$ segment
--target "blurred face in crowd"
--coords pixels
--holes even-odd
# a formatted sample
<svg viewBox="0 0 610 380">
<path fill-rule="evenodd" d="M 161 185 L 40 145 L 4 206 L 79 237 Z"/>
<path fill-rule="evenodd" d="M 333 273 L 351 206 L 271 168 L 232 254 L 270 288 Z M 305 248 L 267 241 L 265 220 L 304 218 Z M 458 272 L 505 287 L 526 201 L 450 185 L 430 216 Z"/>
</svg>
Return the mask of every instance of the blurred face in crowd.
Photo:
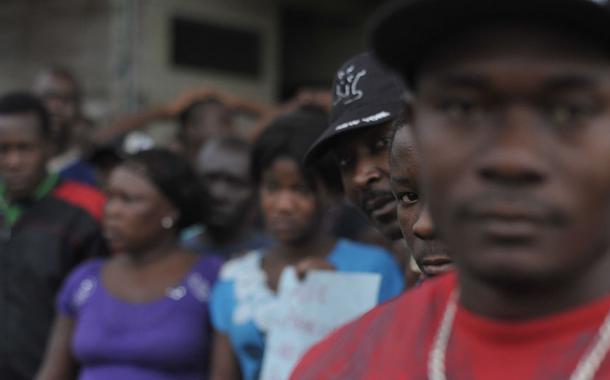
<svg viewBox="0 0 610 380">
<path fill-rule="evenodd" d="M 249 155 L 247 151 L 223 145 L 217 140 L 212 140 L 202 148 L 197 158 L 196 169 L 202 183 L 207 198 L 206 225 L 225 229 L 230 228 L 235 228 L 243 223 L 254 202 L 254 190 L 249 171 Z"/>
<path fill-rule="evenodd" d="M 233 131 L 231 119 L 228 109 L 222 103 L 210 101 L 195 105 L 191 111 L 188 118 L 183 125 L 180 138 L 187 149 L 187 151 L 196 153 L 208 139 L 215 137 L 230 136 Z"/>
<path fill-rule="evenodd" d="M 317 193 L 306 180 L 297 162 L 289 158 L 278 158 L 267 168 L 263 171 L 259 191 L 261 209 L 268 232 L 278 241 L 287 244 L 297 244 L 307 240 L 320 230 L 322 209 Z"/>
<path fill-rule="evenodd" d="M 48 156 L 48 147 L 43 136 L 39 118 L 33 113 L 21 113 L 23 114 L 0 115 L 0 176 L 6 188 L 7 196 L 12 200 L 18 200 L 30 197 L 34 194 L 36 188 L 44 179 L 46 175 L 46 164 Z"/>
<path fill-rule="evenodd" d="M 53 139 L 66 139 L 69 135 L 71 126 L 76 120 L 79 115 L 79 97 L 77 85 L 72 79 L 65 76 L 53 73 L 45 73 L 38 78 L 35 84 L 35 91 L 42 99 L 51 117 L 51 131 Z"/>
<path fill-rule="evenodd" d="M 403 126 L 395 132 L 390 151 L 390 165 L 391 187 L 397 201 L 397 217 L 404 238 L 412 252 L 412 256 L 424 274 L 429 277 L 443 273 L 452 269 L 451 260 L 446 252 L 446 247 L 437 238 L 436 232 L 427 209 L 420 185 L 420 160 L 415 148 L 412 133 L 408 126 Z"/>
<path fill-rule="evenodd" d="M 170 217 L 175 222 L 177 218 L 177 212 L 170 202 L 164 197 L 138 167 L 132 167 L 136 164 L 122 164 L 115 168 L 111 173 L 107 183 L 107 201 L 104 211 L 103 227 L 105 235 L 113 252 L 120 252 L 137 253 L 154 247 L 170 234 L 176 234 L 173 230 L 164 228 L 161 221 L 165 217 Z"/>
<path fill-rule="evenodd" d="M 482 282 L 506 287 L 575 285 L 569 281 L 605 278 L 610 267 L 608 250 L 610 223 L 610 61 L 601 48 L 577 37 L 532 27 L 528 28 L 491 28 L 485 33 L 469 34 L 439 48 L 422 64 L 417 83 L 414 122 L 417 145 L 422 156 L 424 182 L 432 216 L 441 237 L 449 246 L 465 283 Z"/>
<path fill-rule="evenodd" d="M 389 142 L 392 131 L 391 122 L 382 125 L 369 127 L 354 131 L 339 139 L 334 151 L 339 165 L 346 196 L 352 203 L 362 210 L 385 237 L 391 240 L 397 240 L 401 238 L 401 234 L 396 217 L 396 201 L 390 188 L 389 165 Z"/>
<path fill-rule="evenodd" d="M 72 134 L 74 142 L 84 151 L 90 150 L 93 144 L 91 140 L 91 137 L 95 129 L 95 125 L 91 120 L 84 118 L 78 118 L 73 124 Z"/>
</svg>

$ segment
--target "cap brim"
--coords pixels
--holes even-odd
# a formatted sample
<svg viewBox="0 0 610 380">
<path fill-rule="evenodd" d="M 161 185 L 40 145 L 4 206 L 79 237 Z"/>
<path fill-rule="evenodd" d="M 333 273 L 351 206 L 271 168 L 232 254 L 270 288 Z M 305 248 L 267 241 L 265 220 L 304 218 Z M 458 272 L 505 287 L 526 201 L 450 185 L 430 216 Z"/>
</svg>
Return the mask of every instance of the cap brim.
<svg viewBox="0 0 610 380">
<path fill-rule="evenodd" d="M 360 122 L 359 124 L 340 129 L 340 125 L 332 125 L 324 131 L 324 132 L 311 146 L 308 150 L 304 158 L 304 164 L 309 165 L 315 161 L 315 160 L 328 152 L 339 137 L 351 132 L 352 131 L 375 126 L 386 123 L 396 117 L 395 112 L 386 112 L 388 116 L 380 117 L 370 122 Z"/>
<path fill-rule="evenodd" d="M 604 41 L 610 41 L 610 13 L 604 5 L 588 0 L 523 0 L 501 1 L 479 0 L 412 0 L 393 3 L 384 7 L 373 16 L 370 26 L 370 36 L 373 49 L 382 62 L 395 69 L 408 81 L 422 59 L 430 48 L 458 33 L 499 22 L 528 22 L 547 25 L 551 24 L 565 30 L 576 30 Z"/>
</svg>

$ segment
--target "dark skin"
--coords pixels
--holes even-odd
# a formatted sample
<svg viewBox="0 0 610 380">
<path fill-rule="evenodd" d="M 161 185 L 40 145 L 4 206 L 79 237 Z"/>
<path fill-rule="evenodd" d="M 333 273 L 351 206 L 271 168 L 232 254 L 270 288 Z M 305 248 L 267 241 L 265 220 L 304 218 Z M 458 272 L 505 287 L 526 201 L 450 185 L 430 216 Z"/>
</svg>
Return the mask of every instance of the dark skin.
<svg viewBox="0 0 610 380">
<path fill-rule="evenodd" d="M 35 91 L 43 101 L 51 117 L 51 135 L 54 145 L 55 155 L 61 154 L 71 147 L 73 137 L 72 132 L 73 125 L 77 120 L 80 115 L 80 102 L 78 84 L 73 81 L 73 79 L 57 73 L 51 72 L 47 72 L 38 77 L 34 86 Z"/>
<path fill-rule="evenodd" d="M 335 239 L 329 235 L 323 225 L 323 215 L 325 200 L 321 190 L 314 191 L 300 172 L 297 163 L 290 159 L 277 159 L 269 169 L 264 173 L 260 191 L 261 210 L 269 233 L 278 242 L 265 257 L 263 267 L 267 273 L 270 288 L 276 290 L 279 277 L 285 266 L 296 265 L 302 274 L 309 269 L 307 263 L 320 262 L 324 270 L 333 268 L 323 260 L 330 252 L 335 244 Z M 318 182 L 318 187 L 323 186 Z"/>
<path fill-rule="evenodd" d="M 333 266 L 325 260 L 335 244 L 335 239 L 329 235 L 323 223 L 323 213 L 326 194 L 321 184 L 317 184 L 315 190 L 304 178 L 297 163 L 289 158 L 278 158 L 264 171 L 259 189 L 261 209 L 269 232 L 278 243 L 265 255 L 262 266 L 266 274 L 269 287 L 275 291 L 282 271 L 287 265 L 294 265 L 301 278 L 308 271 L 315 269 L 334 270 Z M 238 362 L 231 346 L 228 336 L 217 331 L 214 340 L 213 362 L 211 379 L 216 380 L 239 379 L 241 376 Z"/>
<path fill-rule="evenodd" d="M 499 29 L 489 28 L 485 32 L 463 36 L 452 43 L 436 49 L 423 64 L 418 75 L 413 122 L 418 147 L 422 155 L 424 180 L 431 213 L 441 236 L 450 248 L 458 269 L 462 304 L 480 315 L 505 319 L 524 319 L 555 313 L 590 301 L 610 293 L 610 283 L 607 279 L 610 268 L 610 172 L 606 169 L 610 158 L 610 59 L 603 53 L 606 49 L 558 31 L 519 27 Z"/>
<path fill-rule="evenodd" d="M 233 134 L 233 127 L 232 122 L 228 108 L 222 104 L 214 102 L 210 102 L 199 105 L 195 107 L 185 125 L 180 126 L 179 141 L 186 157 L 193 163 L 201 147 L 212 137 L 225 136 Z"/>
<path fill-rule="evenodd" d="M 47 176 L 46 166 L 49 155 L 50 148 L 46 141 L 40 126 L 40 121 L 34 113 L 21 113 L 23 114 L 0 115 L 0 175 L 6 188 L 6 198 L 10 201 L 17 201 L 31 197 L 37 187 Z"/>
<path fill-rule="evenodd" d="M 420 160 L 414 145 L 413 137 L 410 128 L 405 125 L 396 131 L 390 148 L 390 173 L 392 190 L 397 200 L 397 216 L 405 242 L 410 248 L 414 259 L 421 271 L 429 278 L 446 272 L 453 269 L 451 262 L 443 243 L 439 241 L 420 187 Z"/>
<path fill-rule="evenodd" d="M 392 132 L 392 121 L 383 124 L 372 126 L 347 133 L 339 139 L 333 149 L 339 166 L 346 198 L 366 215 L 373 225 L 387 240 L 385 245 L 394 255 L 407 274 L 406 279 L 409 286 L 416 282 L 418 274 L 412 271 L 409 265 L 410 253 L 404 242 L 396 214 L 397 203 L 390 186 L 389 148 Z"/>
<path fill-rule="evenodd" d="M 339 140 L 335 146 L 334 151 L 340 167 L 341 175 L 346 197 L 355 205 L 364 212 L 374 225 L 391 241 L 401 239 L 401 233 L 396 218 L 395 211 L 396 203 L 390 188 L 389 163 L 389 145 L 392 129 L 391 121 L 388 123 L 351 132 Z"/>
<path fill-rule="evenodd" d="M 167 289 L 180 282 L 199 258 L 195 255 L 182 249 L 178 246 L 178 231 L 174 228 L 164 228 L 160 221 L 165 217 L 178 218 L 178 212 L 171 204 L 154 186 L 137 166 L 127 164 L 119 166 L 111 173 L 107 188 L 108 200 L 105 208 L 104 221 L 104 231 L 109 243 L 115 252 L 120 252 L 103 265 L 101 278 L 103 286 L 115 297 L 129 303 L 151 302 L 165 296 Z M 70 344 L 75 325 L 75 320 L 60 314 L 55 323 L 43 365 L 37 379 L 42 380 L 66 379 L 70 373 L 74 373 L 77 363 L 71 352 Z"/>
<path fill-rule="evenodd" d="M 195 168 L 200 178 L 208 199 L 209 209 L 206 213 L 206 218 L 205 222 L 206 230 L 202 237 L 205 243 L 214 246 L 221 247 L 245 239 L 252 234 L 253 205 L 255 196 L 255 190 L 249 172 L 249 155 L 247 151 L 227 146 L 223 146 L 220 140 L 210 140 L 201 150 L 198 155 Z"/>
</svg>

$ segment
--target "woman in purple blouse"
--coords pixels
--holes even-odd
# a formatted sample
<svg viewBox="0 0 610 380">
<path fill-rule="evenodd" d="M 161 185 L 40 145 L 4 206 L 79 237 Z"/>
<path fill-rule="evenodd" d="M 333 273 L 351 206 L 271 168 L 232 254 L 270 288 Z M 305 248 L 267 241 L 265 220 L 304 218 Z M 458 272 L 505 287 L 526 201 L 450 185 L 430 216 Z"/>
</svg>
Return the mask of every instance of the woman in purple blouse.
<svg viewBox="0 0 610 380">
<path fill-rule="evenodd" d="M 114 170 L 109 178 L 104 219 L 104 232 L 115 255 L 111 259 L 91 261 L 80 266 L 67 279 L 58 298 L 58 314 L 38 380 L 55 380 L 72 378 L 77 373 L 80 380 L 192 380 L 207 378 L 210 335 L 210 324 L 208 318 L 208 297 L 221 264 L 219 259 L 195 255 L 179 247 L 178 236 L 182 229 L 198 221 L 202 207 L 195 177 L 186 162 L 174 154 L 163 150 L 156 149 L 142 152 L 130 157 Z"/>
</svg>

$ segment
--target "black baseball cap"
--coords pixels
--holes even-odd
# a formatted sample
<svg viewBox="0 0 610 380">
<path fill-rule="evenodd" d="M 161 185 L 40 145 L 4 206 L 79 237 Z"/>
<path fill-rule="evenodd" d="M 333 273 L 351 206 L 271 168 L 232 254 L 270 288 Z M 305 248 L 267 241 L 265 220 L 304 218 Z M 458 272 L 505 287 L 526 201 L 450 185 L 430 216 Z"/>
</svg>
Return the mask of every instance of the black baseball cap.
<svg viewBox="0 0 610 380">
<path fill-rule="evenodd" d="M 373 49 L 381 61 L 398 71 L 408 84 L 412 85 L 421 60 L 427 56 L 427 52 L 457 34 L 496 24 L 522 23 L 547 26 L 576 33 L 610 47 L 610 8 L 608 0 L 401 0 L 385 5 L 372 17 L 370 36 Z"/>
<path fill-rule="evenodd" d="M 406 90 L 400 78 L 381 64 L 371 52 L 366 52 L 352 58 L 342 65 L 336 73 L 332 87 L 332 106 L 330 114 L 328 127 L 309 149 L 305 157 L 305 164 L 310 163 L 321 155 L 327 152 L 329 147 L 339 136 L 356 129 L 380 125 L 396 118 L 402 107 Z"/>
</svg>

